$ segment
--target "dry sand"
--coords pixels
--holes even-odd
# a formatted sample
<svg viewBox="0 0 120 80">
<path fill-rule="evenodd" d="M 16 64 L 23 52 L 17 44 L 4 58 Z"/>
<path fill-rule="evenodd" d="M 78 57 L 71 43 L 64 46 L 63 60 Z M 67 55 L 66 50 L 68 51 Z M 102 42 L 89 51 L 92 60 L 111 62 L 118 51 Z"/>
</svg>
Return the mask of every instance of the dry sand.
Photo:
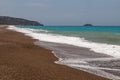
<svg viewBox="0 0 120 80">
<path fill-rule="evenodd" d="M 109 80 L 86 72 L 75 69 L 62 65 L 55 64 L 54 61 L 58 59 L 51 53 L 51 51 L 38 46 L 33 44 L 34 41 L 37 41 L 32 39 L 29 37 L 24 36 L 24 34 L 8 30 L 2 27 L 0 27 L 0 80 Z"/>
</svg>

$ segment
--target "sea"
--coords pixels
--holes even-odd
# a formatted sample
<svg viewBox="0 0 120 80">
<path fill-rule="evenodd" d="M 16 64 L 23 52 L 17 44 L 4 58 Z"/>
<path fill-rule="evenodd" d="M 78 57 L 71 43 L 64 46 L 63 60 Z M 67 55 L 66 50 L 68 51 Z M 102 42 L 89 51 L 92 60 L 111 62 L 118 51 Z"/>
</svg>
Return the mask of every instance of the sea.
<svg viewBox="0 0 120 80">
<path fill-rule="evenodd" d="M 48 49 L 52 50 L 52 52 L 59 60 L 54 62 L 57 64 L 65 65 L 76 69 L 86 71 L 90 73 L 98 75 L 104 77 L 114 80 L 120 80 L 120 26 L 9 26 L 8 29 L 24 33 L 26 35 L 38 40 L 39 41 L 34 42 L 34 44 L 39 45 Z"/>
</svg>

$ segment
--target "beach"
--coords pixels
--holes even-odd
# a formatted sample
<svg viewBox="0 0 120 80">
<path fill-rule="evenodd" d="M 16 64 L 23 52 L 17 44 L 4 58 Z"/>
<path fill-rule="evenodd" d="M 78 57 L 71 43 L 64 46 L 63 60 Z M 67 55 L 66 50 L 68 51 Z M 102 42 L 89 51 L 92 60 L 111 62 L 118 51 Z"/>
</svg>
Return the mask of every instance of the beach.
<svg viewBox="0 0 120 80">
<path fill-rule="evenodd" d="M 24 34 L 9 30 L 4 27 L 0 27 L 0 79 L 3 80 L 109 80 L 107 79 L 99 76 L 93 75 L 95 74 L 90 74 L 90 73 L 75 69 L 62 65 L 56 64 L 53 62 L 59 60 L 53 55 L 52 51 L 39 46 L 34 44 L 35 40 L 36 41 L 38 40 L 33 39 L 30 37 L 24 35 Z"/>
</svg>

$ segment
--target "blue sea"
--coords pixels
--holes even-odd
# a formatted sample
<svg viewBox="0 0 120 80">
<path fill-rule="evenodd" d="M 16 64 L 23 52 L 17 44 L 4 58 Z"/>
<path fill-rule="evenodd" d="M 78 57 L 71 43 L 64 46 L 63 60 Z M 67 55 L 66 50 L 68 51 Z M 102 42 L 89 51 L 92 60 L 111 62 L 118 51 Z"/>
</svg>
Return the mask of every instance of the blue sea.
<svg viewBox="0 0 120 80">
<path fill-rule="evenodd" d="M 74 68 L 86 71 L 94 74 L 116 80 L 120 79 L 120 38 L 120 26 L 11 26 L 8 28 L 23 33 L 26 35 L 38 40 L 35 44 L 42 46 L 49 49 L 53 50 L 53 52 L 59 59 L 60 60 L 55 62 L 55 63 L 65 65 Z"/>
<path fill-rule="evenodd" d="M 90 41 L 103 43 L 112 44 L 120 45 L 120 26 L 43 26 L 45 27 L 41 26 L 21 26 L 21 28 L 28 28 L 33 29 L 40 30 L 40 32 L 50 34 L 55 34 L 65 36 L 73 37 L 84 38 L 86 40 Z M 42 30 L 44 31 L 41 31 Z"/>
</svg>

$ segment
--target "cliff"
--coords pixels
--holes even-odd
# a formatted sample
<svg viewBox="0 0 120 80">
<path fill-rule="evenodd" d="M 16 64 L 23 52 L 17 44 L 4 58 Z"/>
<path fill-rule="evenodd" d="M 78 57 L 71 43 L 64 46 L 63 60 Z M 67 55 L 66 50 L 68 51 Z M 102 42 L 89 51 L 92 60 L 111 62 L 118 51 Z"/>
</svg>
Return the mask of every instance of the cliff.
<svg viewBox="0 0 120 80">
<path fill-rule="evenodd" d="M 5 16 L 0 16 L 0 25 L 5 25 L 3 24 L 8 25 L 23 25 L 36 26 L 42 26 L 44 25 L 38 22 L 24 19 L 20 18 L 17 18 Z"/>
</svg>

